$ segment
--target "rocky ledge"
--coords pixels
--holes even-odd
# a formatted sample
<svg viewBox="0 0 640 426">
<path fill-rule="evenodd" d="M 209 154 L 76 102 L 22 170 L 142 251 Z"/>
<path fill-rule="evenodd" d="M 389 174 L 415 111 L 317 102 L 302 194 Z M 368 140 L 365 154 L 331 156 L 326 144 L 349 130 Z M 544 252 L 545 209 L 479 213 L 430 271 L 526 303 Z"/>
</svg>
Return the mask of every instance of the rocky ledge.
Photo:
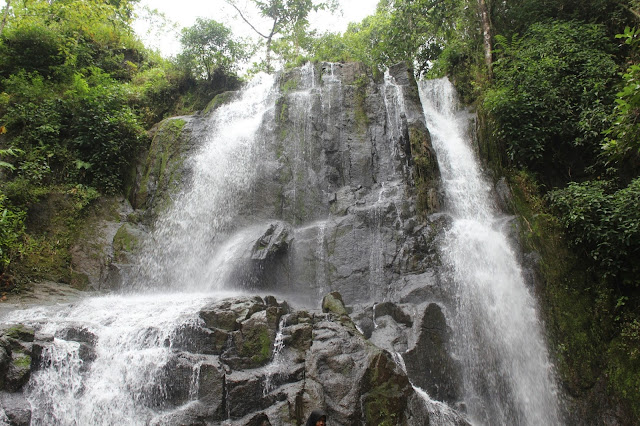
<svg viewBox="0 0 640 426">
<path fill-rule="evenodd" d="M 278 425 L 303 424 L 311 411 L 318 408 L 326 412 L 333 425 L 365 424 L 427 425 L 432 407 L 412 386 L 401 362 L 388 351 L 376 346 L 366 335 L 371 335 L 363 314 L 354 322 L 339 293 L 331 293 L 323 299 L 322 310 L 297 310 L 271 296 L 242 296 L 210 302 L 200 309 L 197 321 L 188 321 L 177 327 L 163 344 L 169 354 L 168 361 L 156 369 L 148 395 L 138 402 L 155 414 L 148 423 L 160 425 L 205 425 L 223 423 L 227 425 Z M 4 422 L 13 425 L 27 425 L 43 414 L 32 409 L 26 394 L 30 377 L 51 366 L 51 347 L 59 340 L 76 342 L 82 364 L 82 375 L 90 375 L 96 356 L 97 336 L 82 324 L 71 324 L 49 336 L 41 331 L 43 323 L 6 325 L 0 333 L 0 403 L 4 411 Z M 379 307 L 372 321 L 412 322 L 395 304 Z M 460 416 L 454 423 L 466 424 Z"/>
</svg>

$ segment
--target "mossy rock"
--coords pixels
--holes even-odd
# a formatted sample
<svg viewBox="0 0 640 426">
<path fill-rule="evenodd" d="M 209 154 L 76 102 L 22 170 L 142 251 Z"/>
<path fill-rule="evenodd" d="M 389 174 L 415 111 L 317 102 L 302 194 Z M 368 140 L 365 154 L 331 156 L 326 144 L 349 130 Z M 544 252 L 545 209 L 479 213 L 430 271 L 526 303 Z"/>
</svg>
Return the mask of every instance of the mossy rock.
<svg viewBox="0 0 640 426">
<path fill-rule="evenodd" d="M 237 92 L 233 91 L 229 91 L 218 94 L 207 104 L 207 106 L 203 109 L 202 114 L 206 115 L 210 114 L 221 106 L 230 102 L 235 98 Z"/>
<path fill-rule="evenodd" d="M 272 352 L 273 337 L 272 332 L 266 323 L 259 320 L 254 321 L 250 319 L 243 323 L 241 334 L 241 339 L 237 340 L 237 351 L 239 356 L 244 358 L 249 368 L 262 366 L 269 362 L 271 358 Z"/>
<path fill-rule="evenodd" d="M 397 366 L 387 353 L 379 350 L 372 358 L 364 377 L 362 391 L 362 402 L 365 424 L 393 426 L 406 423 L 406 407 L 412 388 L 406 375 L 397 373 Z"/>
<path fill-rule="evenodd" d="M 340 293 L 338 292 L 332 292 L 325 296 L 322 301 L 322 311 L 326 313 L 332 313 L 340 316 L 344 315 L 348 315 L 348 313 L 345 306 Z"/>
<path fill-rule="evenodd" d="M 414 123 L 409 126 L 409 138 L 415 174 L 415 182 L 417 193 L 416 208 L 423 217 L 440 209 L 441 204 L 437 190 L 440 175 L 439 168 L 435 152 L 432 147 L 431 137 L 426 127 L 420 123 Z"/>
<path fill-rule="evenodd" d="M 0 333 L 4 336 L 20 341 L 25 342 L 33 342 L 34 340 L 35 333 L 34 329 L 22 324 L 18 324 L 7 328 Z"/>
<path fill-rule="evenodd" d="M 139 238 L 136 234 L 135 229 L 129 223 L 124 223 L 118 230 L 113 239 L 114 260 L 117 262 L 122 262 L 126 261 L 129 255 L 135 252 L 139 245 Z"/>
<path fill-rule="evenodd" d="M 154 134 L 143 169 L 142 175 L 139 179 L 130 199 L 132 206 L 137 209 L 142 208 L 168 208 L 168 199 L 170 194 L 178 189 L 187 145 L 188 138 L 185 132 L 185 127 L 192 117 L 173 117 L 165 120 L 159 124 Z"/>
<path fill-rule="evenodd" d="M 87 274 L 77 272 L 72 270 L 71 275 L 70 286 L 75 289 L 83 291 L 90 289 L 90 280 Z"/>
</svg>

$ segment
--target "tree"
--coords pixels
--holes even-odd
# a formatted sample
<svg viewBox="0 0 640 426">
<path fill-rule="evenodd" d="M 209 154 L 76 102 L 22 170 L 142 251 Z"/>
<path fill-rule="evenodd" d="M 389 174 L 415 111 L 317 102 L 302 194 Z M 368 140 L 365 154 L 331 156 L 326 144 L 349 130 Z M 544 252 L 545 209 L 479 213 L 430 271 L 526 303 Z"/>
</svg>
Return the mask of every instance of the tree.
<svg viewBox="0 0 640 426">
<path fill-rule="evenodd" d="M 494 84 L 485 94 L 483 107 L 490 115 L 495 138 L 505 146 L 510 164 L 540 174 L 546 183 L 562 184 L 570 180 L 584 178 L 587 167 L 594 167 L 600 153 L 601 133 L 607 126 L 608 112 L 613 102 L 613 87 L 618 69 L 612 53 L 613 47 L 606 37 L 601 26 L 574 22 L 553 21 L 533 24 L 523 37 L 496 37 L 498 42 L 497 59 L 494 63 Z"/>
<path fill-rule="evenodd" d="M 612 125 L 606 132 L 607 138 L 603 147 L 611 159 L 621 162 L 629 162 L 633 170 L 640 164 L 640 33 L 640 29 L 626 27 L 624 33 L 617 36 L 624 39 L 626 44 L 632 47 L 631 63 L 623 75 L 623 86 L 616 96 L 616 104 L 612 116 Z"/>
<path fill-rule="evenodd" d="M 319 2 L 312 0 L 250 0 L 257 10 L 261 17 L 270 21 L 269 26 L 271 28 L 266 31 L 261 31 L 247 18 L 247 14 L 240 9 L 236 3 L 236 0 L 224 0 L 229 4 L 237 11 L 241 19 L 250 26 L 253 31 L 261 37 L 265 39 L 266 45 L 266 55 L 265 62 L 268 69 L 272 68 L 270 54 L 272 50 L 272 43 L 275 37 L 279 35 L 284 36 L 295 36 L 296 33 L 300 34 L 300 29 L 308 26 L 308 16 L 311 11 L 326 10 L 335 10 L 337 4 L 335 0 L 330 0 Z"/>
<path fill-rule="evenodd" d="M 239 61 L 245 60 L 249 57 L 245 43 L 233 39 L 231 30 L 224 25 L 213 20 L 198 18 L 193 26 L 183 29 L 181 39 L 183 50 L 179 60 L 190 65 L 197 76 L 205 76 L 208 81 L 212 80 L 215 72 L 230 73 L 236 69 Z"/>
</svg>

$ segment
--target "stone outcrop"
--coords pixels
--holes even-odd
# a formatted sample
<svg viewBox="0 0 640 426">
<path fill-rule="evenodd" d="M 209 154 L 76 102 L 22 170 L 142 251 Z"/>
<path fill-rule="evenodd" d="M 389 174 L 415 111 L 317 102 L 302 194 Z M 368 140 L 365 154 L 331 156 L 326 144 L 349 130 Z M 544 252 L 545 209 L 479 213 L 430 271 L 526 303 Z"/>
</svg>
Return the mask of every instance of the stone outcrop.
<svg viewBox="0 0 640 426">
<path fill-rule="evenodd" d="M 177 328 L 165 344 L 169 353 L 168 361 L 156 371 L 144 397 L 139 403 L 160 413 L 150 424 L 167 424 L 200 425 L 224 422 L 230 425 L 263 424 L 279 425 L 302 424 L 313 409 L 322 408 L 335 425 L 363 424 L 423 425 L 429 422 L 429 407 L 412 386 L 406 373 L 389 352 L 375 345 L 360 333 L 349 316 L 338 292 L 326 296 L 326 313 L 315 310 L 293 310 L 284 302 L 279 302 L 273 297 L 244 296 L 207 303 L 199 312 L 200 321 L 196 324 L 188 322 Z M 0 405 L 11 424 L 30 424 L 31 407 L 20 391 L 31 373 L 47 367 L 50 360 L 45 349 L 53 344 L 53 337 L 37 332 L 42 323 L 34 328 L 18 325 L 5 329 L 0 340 L 2 352 L 3 386 L 0 390 Z M 72 324 L 56 333 L 56 339 L 79 343 L 84 375 L 89 373 L 95 355 L 92 351 L 96 343 L 96 336 L 80 324 Z M 406 320 L 397 307 L 388 306 L 381 308 L 402 321 Z M 459 417 L 460 424 L 466 423 Z M 23 362 L 26 355 L 29 362 Z"/>
<path fill-rule="evenodd" d="M 376 80 L 363 65 L 319 63 L 282 73 L 278 81 L 279 91 L 258 155 L 262 159 L 250 191 L 234 201 L 234 214 L 217 235 L 206 236 L 211 242 L 206 255 L 214 258 L 228 241 L 250 228 L 238 241 L 225 283 L 245 291 L 277 293 L 292 303 L 279 302 L 273 297 L 247 296 L 211 302 L 199 311 L 198 320 L 182 323 L 164 343 L 171 355 L 142 402 L 159 414 L 150 424 L 266 424 L 302 424 L 313 408 L 324 409 L 333 424 L 426 425 L 434 410 L 412 385 L 426 389 L 432 397 L 456 404 L 460 397 L 448 340 L 449 332 L 443 309 L 451 302 L 442 287 L 437 243 L 451 220 L 438 212 L 441 205 L 438 168 L 423 117 L 415 81 L 405 65 L 393 66 L 384 81 Z M 130 204 L 108 228 L 99 263 L 91 263 L 91 252 L 78 246 L 75 265 L 98 290 L 115 290 L 128 279 L 136 250 L 148 237 L 146 230 L 175 197 L 177 189 L 193 177 L 185 156 L 197 149 L 207 131 L 208 110 L 198 115 L 167 120 L 154 129 L 152 144 L 138 170 L 138 180 L 129 197 Z M 85 374 L 96 358 L 95 337 L 79 323 L 57 333 L 54 338 L 77 342 Z M 35 335 L 29 372 L 42 367 L 54 336 Z M 2 345 L 0 366 L 10 363 L 12 354 Z M 12 393 L 19 396 L 23 379 L 12 379 Z M 230 93 L 212 104 L 211 111 L 236 95 Z M 462 414 L 454 413 L 455 424 L 465 424 Z"/>
</svg>

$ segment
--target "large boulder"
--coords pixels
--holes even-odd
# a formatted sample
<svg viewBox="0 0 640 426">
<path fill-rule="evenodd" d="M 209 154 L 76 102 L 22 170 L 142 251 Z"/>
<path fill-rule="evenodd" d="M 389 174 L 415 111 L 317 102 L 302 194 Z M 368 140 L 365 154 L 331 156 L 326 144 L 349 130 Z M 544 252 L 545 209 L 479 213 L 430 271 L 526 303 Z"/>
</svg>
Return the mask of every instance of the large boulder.
<svg viewBox="0 0 640 426">
<path fill-rule="evenodd" d="M 404 360 L 408 371 L 415 385 L 423 389 L 434 399 L 451 403 L 458 402 L 461 396 L 460 392 L 461 386 L 460 367 L 452 357 L 450 345 L 451 332 L 440 306 L 431 302 L 425 309 L 420 326 L 419 336 L 415 346 L 404 354 Z"/>
</svg>

